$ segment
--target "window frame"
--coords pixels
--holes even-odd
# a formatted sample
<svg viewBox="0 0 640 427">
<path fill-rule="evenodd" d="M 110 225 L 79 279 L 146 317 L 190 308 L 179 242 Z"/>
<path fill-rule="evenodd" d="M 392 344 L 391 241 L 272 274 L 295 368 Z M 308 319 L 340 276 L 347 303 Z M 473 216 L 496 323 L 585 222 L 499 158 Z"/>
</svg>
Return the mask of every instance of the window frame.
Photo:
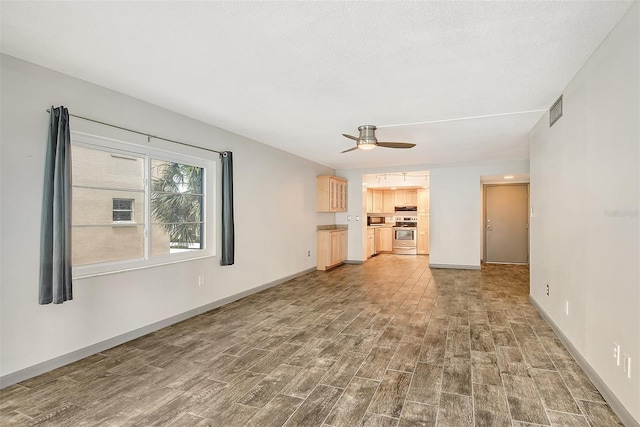
<svg viewBox="0 0 640 427">
<path fill-rule="evenodd" d="M 217 195 L 215 190 L 216 164 L 212 154 L 202 151 L 205 155 L 201 156 L 179 152 L 181 147 L 176 147 L 175 151 L 132 142 L 113 139 L 71 130 L 71 156 L 75 146 L 104 151 L 121 156 L 134 156 L 144 158 L 144 213 L 143 236 L 144 242 L 143 257 L 141 258 L 72 266 L 72 275 L 74 279 L 122 272 L 171 264 L 216 256 L 215 229 L 216 225 L 215 210 L 215 202 Z M 203 168 L 202 190 L 203 198 L 202 208 L 203 228 L 202 238 L 204 241 L 201 249 L 158 255 L 151 255 L 152 224 L 151 205 L 151 160 L 169 161 Z M 113 221 L 113 226 L 139 225 L 134 220 L 132 204 L 132 221 Z"/>
</svg>

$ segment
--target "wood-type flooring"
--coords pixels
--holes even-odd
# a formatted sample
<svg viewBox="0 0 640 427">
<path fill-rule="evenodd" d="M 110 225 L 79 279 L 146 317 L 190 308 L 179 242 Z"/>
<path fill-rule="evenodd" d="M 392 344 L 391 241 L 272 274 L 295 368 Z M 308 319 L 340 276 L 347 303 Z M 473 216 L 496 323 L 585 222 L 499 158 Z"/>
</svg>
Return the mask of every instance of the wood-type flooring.
<svg viewBox="0 0 640 427">
<path fill-rule="evenodd" d="M 428 256 L 379 255 L 360 265 L 345 265 L 326 272 L 314 272 L 34 378 L 0 391 L 0 426 L 226 426 L 403 426 L 463 427 L 468 426 L 613 426 L 622 424 L 528 299 L 529 273 L 528 266 L 486 265 L 480 271 L 428 269 Z"/>
</svg>

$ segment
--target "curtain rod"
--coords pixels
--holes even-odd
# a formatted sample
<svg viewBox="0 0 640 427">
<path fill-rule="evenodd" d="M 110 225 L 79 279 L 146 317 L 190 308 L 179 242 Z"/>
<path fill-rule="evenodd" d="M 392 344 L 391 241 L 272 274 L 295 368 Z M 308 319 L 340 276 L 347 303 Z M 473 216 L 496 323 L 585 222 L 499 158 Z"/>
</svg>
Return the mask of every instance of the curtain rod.
<svg viewBox="0 0 640 427">
<path fill-rule="evenodd" d="M 151 138 L 162 140 L 186 146 L 194 148 L 217 153 L 221 155 L 226 156 L 226 152 L 217 151 L 213 149 L 205 148 L 182 142 L 149 134 L 120 126 L 111 124 L 93 119 L 84 117 L 77 115 L 69 113 L 69 116 L 88 121 L 111 127 L 126 131 L 137 134 L 147 136 L 149 143 Z M 46 112 L 50 113 L 52 111 L 50 109 L 46 109 Z"/>
</svg>

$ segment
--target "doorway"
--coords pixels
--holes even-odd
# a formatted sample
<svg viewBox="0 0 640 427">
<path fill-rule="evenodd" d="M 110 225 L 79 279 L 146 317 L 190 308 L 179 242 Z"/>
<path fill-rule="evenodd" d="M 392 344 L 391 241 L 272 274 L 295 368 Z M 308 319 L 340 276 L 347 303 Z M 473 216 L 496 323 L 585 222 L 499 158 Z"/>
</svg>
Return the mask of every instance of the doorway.
<svg viewBox="0 0 640 427">
<path fill-rule="evenodd" d="M 529 263 L 529 240 L 528 203 L 529 184 L 507 184 L 503 185 L 484 185 L 484 205 L 485 263 L 501 263 L 524 264 Z"/>
</svg>

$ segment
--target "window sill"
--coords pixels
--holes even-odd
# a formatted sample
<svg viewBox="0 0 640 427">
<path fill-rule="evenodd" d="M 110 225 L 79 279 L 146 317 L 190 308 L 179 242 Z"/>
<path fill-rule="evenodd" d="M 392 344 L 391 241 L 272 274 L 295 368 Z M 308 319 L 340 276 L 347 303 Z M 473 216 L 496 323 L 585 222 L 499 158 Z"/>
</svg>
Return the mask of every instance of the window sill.
<svg viewBox="0 0 640 427">
<path fill-rule="evenodd" d="M 216 254 L 202 254 L 204 255 L 180 259 L 167 260 L 163 262 L 125 267 L 120 268 L 107 271 L 86 272 L 73 272 L 72 275 L 73 280 L 83 279 L 108 275 L 125 273 L 128 272 L 153 268 L 199 260 L 210 258 L 215 258 Z"/>
</svg>

